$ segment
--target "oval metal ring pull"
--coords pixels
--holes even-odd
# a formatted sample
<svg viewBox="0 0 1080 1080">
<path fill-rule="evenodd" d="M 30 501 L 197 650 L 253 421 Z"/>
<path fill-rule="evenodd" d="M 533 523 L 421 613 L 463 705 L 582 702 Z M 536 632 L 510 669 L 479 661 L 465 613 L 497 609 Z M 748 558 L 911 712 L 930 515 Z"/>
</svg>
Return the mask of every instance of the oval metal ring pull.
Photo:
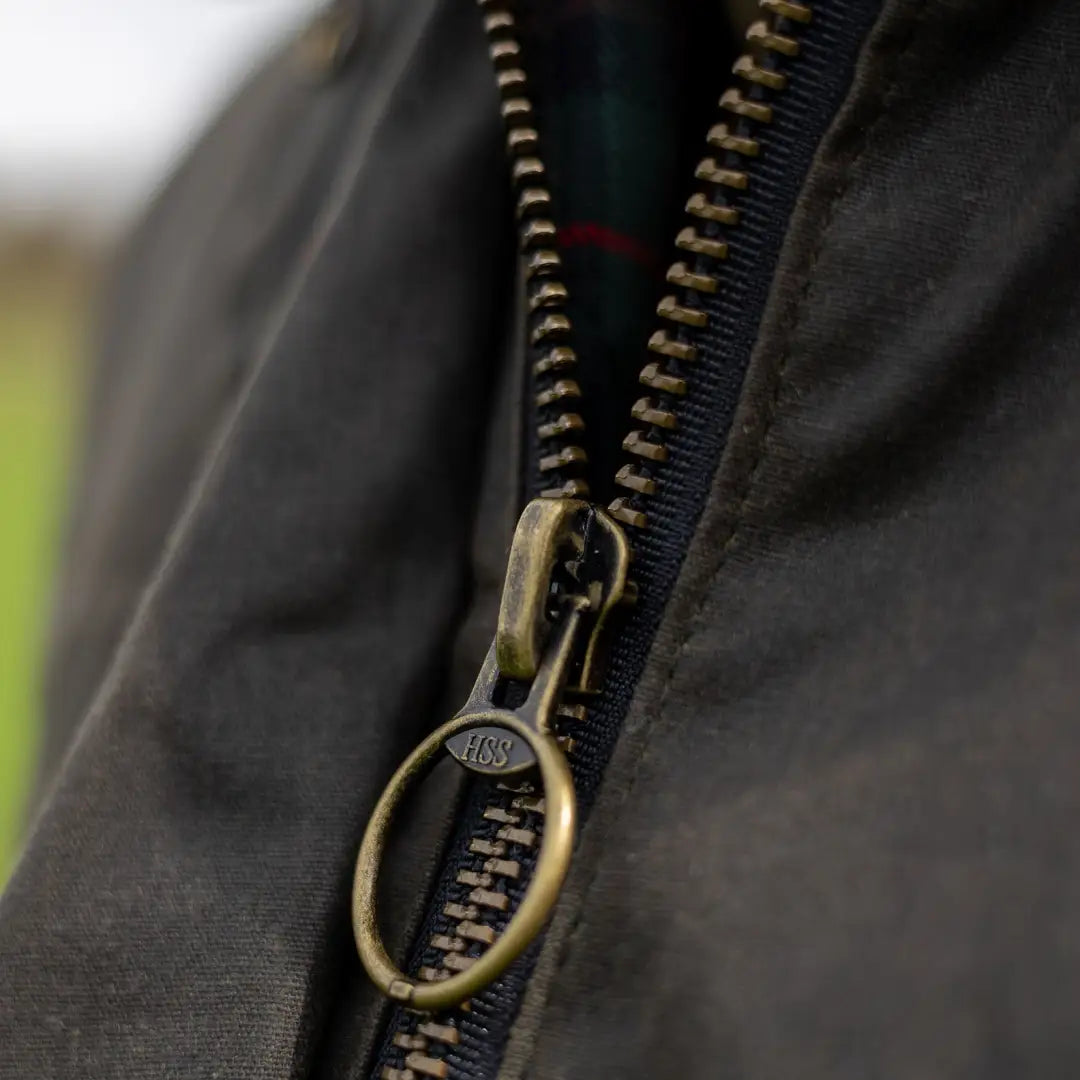
<svg viewBox="0 0 1080 1080">
<path fill-rule="evenodd" d="M 497 633 L 469 698 L 457 715 L 426 738 L 403 762 L 378 800 L 360 846 L 353 886 L 353 929 L 360 958 L 371 979 L 388 996 L 420 1011 L 436 1011 L 458 1005 L 500 975 L 540 933 L 551 913 L 569 867 L 574 840 L 576 802 L 571 771 L 554 732 L 556 710 L 564 689 L 586 694 L 597 682 L 599 635 L 615 606 L 626 599 L 629 547 L 617 525 L 606 513 L 579 500 L 535 500 L 524 509 L 511 549 Z M 545 812 L 537 861 L 523 897 L 499 936 L 466 968 L 438 981 L 416 980 L 397 968 L 386 951 L 377 926 L 376 895 L 379 871 L 395 811 L 411 787 L 428 773 L 441 749 L 468 769 L 494 778 L 511 779 L 536 771 L 542 784 Z M 504 705 L 507 682 L 529 685 L 525 700 L 512 708 Z M 564 579 L 561 590 L 553 580 L 557 573 Z"/>
<path fill-rule="evenodd" d="M 386 995 L 421 1011 L 438 1011 L 461 1003 L 500 975 L 512 961 L 518 957 L 543 928 L 557 898 L 570 862 L 574 840 L 575 798 L 569 766 L 553 735 L 536 731 L 511 715 L 495 710 L 490 715 L 461 714 L 431 734 L 403 762 L 380 797 L 363 838 L 356 866 L 353 895 L 353 927 L 360 958 L 369 976 Z M 426 983 L 409 977 L 394 965 L 384 947 L 377 928 L 375 897 L 378 874 L 394 812 L 410 787 L 427 773 L 448 738 L 480 725 L 499 728 L 526 742 L 538 764 L 546 806 L 544 830 L 532 881 L 505 930 L 469 969 L 439 982 Z"/>
</svg>

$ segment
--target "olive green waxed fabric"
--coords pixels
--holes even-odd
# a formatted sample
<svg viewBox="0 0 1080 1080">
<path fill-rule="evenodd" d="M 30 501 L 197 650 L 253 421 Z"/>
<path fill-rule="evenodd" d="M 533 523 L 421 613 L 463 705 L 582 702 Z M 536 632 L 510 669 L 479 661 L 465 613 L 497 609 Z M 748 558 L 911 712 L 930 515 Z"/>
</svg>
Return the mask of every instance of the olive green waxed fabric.
<svg viewBox="0 0 1080 1080">
<path fill-rule="evenodd" d="M 1080 67 L 1080 9 L 1070 5 L 915 1 L 889 5 L 865 51 L 853 95 L 824 143 L 794 217 L 730 444 L 583 843 L 505 1074 L 538 1080 L 699 1075 L 718 1078 L 1066 1078 L 1080 1073 L 1080 575 L 1076 462 L 1080 449 Z"/>
<path fill-rule="evenodd" d="M 278 1077 L 310 1074 L 351 941 L 346 906 L 352 863 L 366 817 L 389 772 L 433 722 L 470 586 L 476 482 L 513 299 L 503 155 L 494 88 L 475 12 L 470 5 L 366 3 L 364 46 L 338 80 L 321 85 L 286 56 L 254 83 L 177 177 L 135 244 L 113 305 L 120 313 L 107 353 L 65 589 L 115 591 L 130 621 L 106 675 L 53 669 L 54 702 L 94 698 L 0 905 L 0 1075 L 34 1077 Z M 90 600 L 61 606 L 58 657 L 115 649 Z M 411 872 L 391 873 L 388 914 L 400 925 L 422 897 L 423 858 Z M 420 853 L 441 841 L 453 803 L 442 802 L 415 832 Z M 141 557 L 152 529 L 166 539 L 152 560 Z M 286 230 L 270 202 L 275 191 L 296 225 Z M 382 1003 L 370 988 L 356 1008 L 377 1012 Z M 86 537 L 105 533 L 98 556 Z"/>
<path fill-rule="evenodd" d="M 1080 1074 L 1080 563 L 1073 549 L 1080 524 L 1080 63 L 1080 7 L 1063 1 L 891 0 L 865 47 L 850 96 L 824 140 L 793 216 L 732 434 L 515 1028 L 502 1076 L 532 1080 L 708 1078 L 1066 1078 Z M 59 614 L 57 657 L 95 648 L 78 677 L 54 669 L 54 716 L 76 739 L 0 907 L 0 1075 L 43 1077 L 364 1077 L 381 1010 L 351 955 L 346 910 L 350 864 L 366 813 L 394 764 L 435 721 L 481 650 L 513 499 L 511 433 L 487 429 L 494 401 L 513 401 L 505 177 L 490 77 L 472 3 L 370 3 L 365 45 L 336 83 L 306 86 L 283 64 L 258 80 L 180 175 L 140 234 L 121 278 L 66 578 L 86 599 Z M 396 927 L 408 928 L 448 824 L 452 800 L 434 800 L 406 830 L 422 858 L 390 875 Z M 257 164 L 208 224 L 194 184 L 216 191 L 242 160 Z M 195 394 L 189 425 L 168 436 L 144 410 Z M 252 200 L 258 178 L 298 168 L 278 203 Z M 94 624 L 96 581 L 115 582 L 117 616 Z M 186 259 L 188 322 L 176 308 L 173 269 Z M 137 422 L 142 426 L 105 461 L 99 448 Z M 121 547 L 144 528 L 137 560 Z"/>
<path fill-rule="evenodd" d="M 329 215 L 341 194 L 332 187 L 350 182 L 349 155 L 365 121 L 353 122 L 380 72 L 369 63 L 354 66 L 348 77 L 319 85 L 303 68 L 300 56 L 291 50 L 254 77 L 178 171 L 124 247 L 103 318 L 78 487 L 72 508 L 64 577 L 57 592 L 48 696 L 46 767 L 52 769 L 83 715 L 134 609 L 138 595 L 160 561 L 163 546 L 215 436 L 303 272 L 320 214 Z"/>
</svg>

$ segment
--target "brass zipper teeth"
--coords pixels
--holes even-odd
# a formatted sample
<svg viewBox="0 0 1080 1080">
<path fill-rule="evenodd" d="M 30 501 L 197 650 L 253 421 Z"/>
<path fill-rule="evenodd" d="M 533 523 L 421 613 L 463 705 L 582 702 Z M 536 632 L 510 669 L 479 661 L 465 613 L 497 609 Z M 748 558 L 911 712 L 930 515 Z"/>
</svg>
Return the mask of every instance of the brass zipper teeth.
<svg viewBox="0 0 1080 1080">
<path fill-rule="evenodd" d="M 738 197 L 751 185 L 743 165 L 762 153 L 757 131 L 772 120 L 772 100 L 788 83 L 775 58 L 798 54 L 797 26 L 811 20 L 810 7 L 787 0 L 758 0 L 769 18 L 752 24 L 745 34 L 752 51 L 736 59 L 732 70 L 744 86 L 725 90 L 718 103 L 728 117 L 711 128 L 706 138 L 711 153 L 700 161 L 694 176 L 708 185 L 686 201 L 687 222 L 674 239 L 681 258 L 671 264 L 665 277 L 674 290 L 660 300 L 655 311 L 663 322 L 647 342 L 652 357 L 641 370 L 639 380 L 648 391 L 631 408 L 636 424 L 621 444 L 631 460 L 617 471 L 615 483 L 629 494 L 616 498 L 608 509 L 619 521 L 639 529 L 648 526 L 647 504 L 662 482 L 662 468 L 671 458 L 667 435 L 678 428 L 680 403 L 688 391 L 697 354 L 692 333 L 708 327 L 705 297 L 719 291 L 718 267 L 728 255 L 728 232 L 739 227 Z M 541 471 L 550 481 L 545 496 L 587 497 L 585 451 L 579 443 L 586 424 L 577 410 L 582 394 L 573 374 L 577 364 L 560 257 L 544 166 L 514 19 L 507 0 L 479 0 L 505 118 L 527 292 L 527 335 L 532 347 Z M 545 801 L 528 789 L 498 786 L 482 817 L 494 829 L 470 840 L 473 867 L 457 871 L 458 897 L 442 907 L 449 930 L 430 937 L 428 955 L 439 960 L 418 969 L 422 981 L 442 981 L 468 968 L 498 936 L 486 919 L 506 917 L 523 882 L 520 858 L 539 844 Z M 468 1001 L 437 1022 L 408 1012 L 392 1043 L 403 1052 L 403 1067 L 383 1066 L 380 1080 L 447 1079 L 451 1073 L 443 1055 L 460 1044 L 459 1018 L 472 1009 Z M 563 724 L 578 725 L 587 719 L 584 705 L 563 702 L 557 709 Z M 565 752 L 573 753 L 573 738 L 561 736 Z"/>
<path fill-rule="evenodd" d="M 752 50 L 736 59 L 732 71 L 742 84 L 723 91 L 718 106 L 727 116 L 708 131 L 707 142 L 712 153 L 700 160 L 694 175 L 708 186 L 690 196 L 685 208 L 690 220 L 674 241 L 682 257 L 670 265 L 665 278 L 676 290 L 660 300 L 656 312 L 665 324 L 652 335 L 647 346 L 654 356 L 640 371 L 639 381 L 652 392 L 636 401 L 630 413 L 637 423 L 624 440 L 623 449 L 633 460 L 618 470 L 614 482 L 627 493 L 611 501 L 608 511 L 619 521 L 638 530 L 649 526 L 648 502 L 663 484 L 663 467 L 670 459 L 669 434 L 679 428 L 679 408 L 691 383 L 697 354 L 693 333 L 708 326 L 707 297 L 717 294 L 722 284 L 717 268 L 728 255 L 728 236 L 740 226 L 739 197 L 752 184 L 747 165 L 762 153 L 759 131 L 773 120 L 774 98 L 787 88 L 787 76 L 779 69 L 778 58 L 798 55 L 798 27 L 811 21 L 811 7 L 789 0 L 758 0 L 768 18 L 752 23 L 745 35 Z"/>
<path fill-rule="evenodd" d="M 428 939 L 429 953 L 439 954 L 439 962 L 418 968 L 417 977 L 425 982 L 439 982 L 467 969 L 496 940 L 497 932 L 485 919 L 507 913 L 513 905 L 512 892 L 521 880 L 522 865 L 514 856 L 534 849 L 539 843 L 546 802 L 527 785 L 513 788 L 498 784 L 496 798 L 483 811 L 482 818 L 496 827 L 493 836 L 472 837 L 469 852 L 477 857 L 473 868 L 459 870 L 454 883 L 461 887 L 462 897 L 445 903 L 442 912 L 450 923 L 450 932 L 436 933 Z M 423 1077 L 448 1077 L 447 1066 L 439 1054 L 460 1044 L 460 1032 L 452 1016 L 441 1017 L 439 1022 L 414 1014 L 407 1014 L 406 1022 L 391 1038 L 394 1046 L 405 1052 L 404 1067 L 384 1066 L 380 1073 L 381 1080 L 419 1080 Z M 557 713 L 564 722 L 581 723 L 587 718 L 585 706 L 574 703 L 559 704 Z M 572 738 L 561 736 L 565 752 L 572 752 Z M 469 1013 L 469 1002 L 458 1006 L 459 1013 Z"/>
<path fill-rule="evenodd" d="M 578 363 L 572 344 L 573 327 L 566 310 L 570 295 L 561 277 L 563 268 L 557 245 L 557 231 L 552 214 L 552 201 L 531 98 L 515 18 L 507 0 L 479 0 L 500 96 L 515 195 L 520 246 L 523 251 L 529 343 L 534 355 L 532 367 L 537 436 L 542 446 L 536 464 L 544 483 L 542 494 L 553 497 L 588 497 L 589 487 L 583 475 L 588 460 L 582 441 L 586 424 L 577 408 L 581 395 L 577 382 L 567 375 Z"/>
<path fill-rule="evenodd" d="M 455 882 L 469 890 L 464 902 L 454 901 L 444 904 L 443 913 L 452 923 L 452 933 L 434 934 L 427 943 L 444 956 L 439 966 L 421 967 L 419 975 L 423 981 L 439 981 L 468 968 L 481 952 L 496 940 L 496 930 L 482 921 L 489 912 L 504 913 L 511 907 L 512 898 L 508 890 L 521 879 L 521 863 L 513 856 L 537 847 L 545 808 L 544 800 L 526 787 L 513 789 L 497 785 L 503 798 L 488 805 L 483 812 L 483 819 L 497 826 L 494 837 L 474 837 L 470 842 L 470 853 L 480 857 L 476 868 L 459 870 Z M 420 1024 L 416 1030 L 428 1040 L 454 1046 L 458 1038 L 458 1030 L 451 1025 Z M 587 719 L 584 705 L 569 703 L 558 706 L 558 715 L 564 721 L 579 723 Z M 565 752 L 573 752 L 573 739 L 565 735 L 558 738 Z M 384 1080 L 399 1080 L 403 1074 L 388 1068 L 383 1070 Z M 409 1048 L 417 1051 L 427 1048 L 427 1042 Z M 404 1047 L 404 1043 L 395 1035 L 395 1044 Z M 511 792 L 509 806 L 505 805 L 507 792 Z"/>
<path fill-rule="evenodd" d="M 428 941 L 429 950 L 441 956 L 438 964 L 421 967 L 417 977 L 428 982 L 441 981 L 469 968 L 498 935 L 495 928 L 485 922 L 485 918 L 507 912 L 512 905 L 511 891 L 521 878 L 521 863 L 513 856 L 537 847 L 545 808 L 543 799 L 523 789 L 508 795 L 509 789 L 499 784 L 500 800 L 489 803 L 482 816 L 495 827 L 493 836 L 473 837 L 469 851 L 478 858 L 473 869 L 458 870 L 456 884 L 462 887 L 463 899 L 445 903 L 442 914 L 450 921 L 451 932 L 434 934 Z M 392 1044 L 404 1052 L 404 1067 L 384 1066 L 380 1073 L 381 1080 L 419 1080 L 424 1077 L 448 1077 L 448 1066 L 439 1054 L 460 1044 L 460 1029 L 446 1017 L 439 1022 L 413 1015 L 393 1037 Z M 584 720 L 584 707 L 575 705 L 560 706 L 560 715 L 567 719 Z M 458 1009 L 469 1012 L 467 1002 Z"/>
</svg>

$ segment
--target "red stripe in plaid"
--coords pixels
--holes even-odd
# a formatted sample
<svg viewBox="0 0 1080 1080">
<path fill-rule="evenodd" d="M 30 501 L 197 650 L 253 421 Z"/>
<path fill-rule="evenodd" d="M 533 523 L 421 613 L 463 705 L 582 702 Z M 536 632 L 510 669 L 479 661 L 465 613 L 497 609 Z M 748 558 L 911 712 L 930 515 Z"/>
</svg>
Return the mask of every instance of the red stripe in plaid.
<svg viewBox="0 0 1080 1080">
<path fill-rule="evenodd" d="M 569 223 L 558 230 L 558 239 L 561 247 L 566 248 L 586 246 L 593 247 L 627 258 L 651 269 L 656 267 L 659 261 L 656 253 L 633 237 L 598 223 L 586 221 Z"/>
</svg>

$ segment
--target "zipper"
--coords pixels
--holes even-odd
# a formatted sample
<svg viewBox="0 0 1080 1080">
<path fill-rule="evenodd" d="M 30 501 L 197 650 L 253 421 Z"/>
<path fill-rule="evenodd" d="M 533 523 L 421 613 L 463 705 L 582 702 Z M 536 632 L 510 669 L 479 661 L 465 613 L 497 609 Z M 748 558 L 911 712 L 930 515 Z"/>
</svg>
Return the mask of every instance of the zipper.
<svg viewBox="0 0 1080 1080">
<path fill-rule="evenodd" d="M 758 0 L 766 16 L 746 31 L 749 49 L 732 67 L 737 82 L 718 99 L 722 117 L 707 133 L 708 152 L 697 168 L 653 332 L 615 483 L 620 492 L 605 509 L 590 503 L 587 429 L 557 235 L 523 52 L 509 0 L 479 0 L 505 121 L 525 279 L 533 403 L 529 489 L 538 497 L 526 506 L 512 544 L 496 637 L 469 700 L 456 716 L 426 739 L 395 774 L 372 816 L 357 862 L 353 925 L 365 969 L 399 1006 L 393 1010 L 371 1074 L 381 1080 L 493 1078 L 537 953 L 541 933 L 570 862 L 576 819 L 587 813 L 692 533 L 729 428 L 787 220 L 816 145 L 846 92 L 857 52 L 877 12 L 875 0 Z M 396 970 L 377 938 L 374 896 L 379 859 L 394 810 L 411 785 L 443 750 L 476 773 L 407 973 Z"/>
</svg>

